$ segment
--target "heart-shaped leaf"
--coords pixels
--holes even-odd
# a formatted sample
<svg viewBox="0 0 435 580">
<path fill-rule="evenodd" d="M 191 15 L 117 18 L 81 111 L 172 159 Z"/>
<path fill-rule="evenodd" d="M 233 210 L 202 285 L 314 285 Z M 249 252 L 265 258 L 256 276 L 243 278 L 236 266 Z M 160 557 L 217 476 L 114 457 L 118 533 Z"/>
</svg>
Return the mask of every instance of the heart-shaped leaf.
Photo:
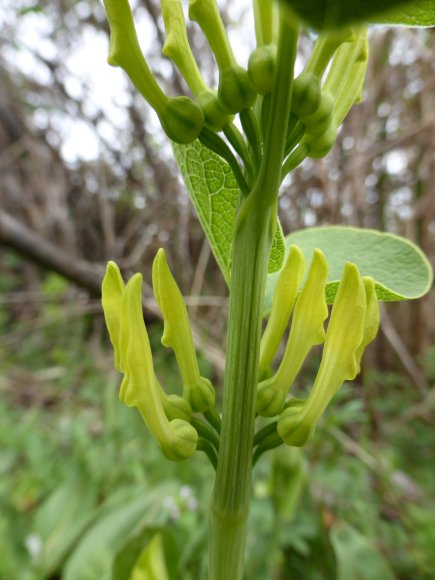
<svg viewBox="0 0 435 580">
<path fill-rule="evenodd" d="M 220 157 L 202 145 L 198 140 L 188 145 L 181 145 L 173 143 L 173 150 L 185 184 L 196 211 L 201 224 L 208 238 L 213 253 L 227 283 L 230 276 L 231 247 L 236 210 L 239 196 L 239 191 L 236 180 L 229 165 Z M 281 227 L 278 223 L 269 264 L 269 273 L 278 272 L 283 264 L 285 252 L 285 245 Z"/>
<path fill-rule="evenodd" d="M 386 24 L 410 26 L 418 26 L 427 27 L 435 25 L 435 2 L 431 0 L 382 0 L 336 0 L 306 0 L 302 3 L 298 0 L 280 0 L 286 4 L 305 22 L 314 29 L 321 30 L 329 30 L 358 23 Z"/>
<path fill-rule="evenodd" d="M 358 267 L 362 276 L 371 276 L 375 281 L 376 294 L 381 301 L 396 301 L 419 298 L 429 290 L 433 277 L 432 269 L 425 255 L 415 244 L 401 237 L 388 233 L 382 233 L 374 230 L 340 226 L 326 226 L 305 229 L 293 233 L 286 237 L 286 248 L 295 243 L 300 247 L 308 265 L 311 260 L 315 248 L 319 248 L 324 252 L 330 268 L 328 282 L 326 288 L 326 297 L 329 304 L 333 302 L 344 265 L 348 261 L 355 263 Z M 273 293 L 279 274 L 268 275 L 264 310 L 269 311 L 272 303 Z"/>
</svg>

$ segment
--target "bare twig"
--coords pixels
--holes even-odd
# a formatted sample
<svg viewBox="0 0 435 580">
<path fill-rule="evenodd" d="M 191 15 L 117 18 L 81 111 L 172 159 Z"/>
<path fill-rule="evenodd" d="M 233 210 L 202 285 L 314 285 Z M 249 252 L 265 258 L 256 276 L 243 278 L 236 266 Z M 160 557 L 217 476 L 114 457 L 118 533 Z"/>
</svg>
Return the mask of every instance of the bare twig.
<svg viewBox="0 0 435 580">
<path fill-rule="evenodd" d="M 381 302 L 381 323 L 380 327 L 384 335 L 398 357 L 403 367 L 406 371 L 409 377 L 422 394 L 425 395 L 429 392 L 429 386 L 424 375 L 415 362 L 408 349 L 402 340 L 395 328 L 383 304 Z"/>
</svg>

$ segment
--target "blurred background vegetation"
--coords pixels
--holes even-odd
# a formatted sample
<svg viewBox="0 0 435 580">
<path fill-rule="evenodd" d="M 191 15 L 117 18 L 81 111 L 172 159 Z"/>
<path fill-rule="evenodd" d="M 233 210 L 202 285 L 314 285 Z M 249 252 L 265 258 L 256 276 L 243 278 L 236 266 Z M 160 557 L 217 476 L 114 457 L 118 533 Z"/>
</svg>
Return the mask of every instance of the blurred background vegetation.
<svg viewBox="0 0 435 580">
<path fill-rule="evenodd" d="M 163 460 L 136 413 L 117 402 L 119 377 L 115 374 L 99 301 L 99 287 L 106 260 L 115 259 L 126 276 L 141 270 L 145 279 L 145 312 L 159 376 L 166 387 L 174 390 L 180 381 L 172 353 L 160 346 L 162 327 L 150 286 L 151 262 L 159 246 L 165 246 L 174 274 L 187 298 L 203 369 L 221 392 L 224 359 L 227 291 L 176 171 L 169 147 L 152 113 L 119 71 L 107 67 L 108 28 L 101 4 L 91 0 L 2 0 L 0 12 L 0 575 L 16 579 L 127 580 L 136 558 L 154 535 L 161 534 L 172 578 L 205 579 L 208 501 L 213 473 L 201 454 L 178 466 Z M 435 577 L 435 345 L 435 293 L 423 300 L 383 308 L 380 335 L 365 357 L 364 370 L 355 383 L 344 386 L 314 441 L 301 455 L 286 449 L 269 454 L 255 469 L 247 577 L 254 579 L 431 579 Z M 353 109 L 332 152 L 322 161 L 307 160 L 286 182 L 280 201 L 280 216 L 285 232 L 320 224 L 350 224 L 399 233 L 418 243 L 435 264 L 435 30 L 376 29 L 371 33 L 371 57 L 363 103 Z M 171 95 L 187 91 L 170 62 L 161 57 L 163 33 L 157 0 L 139 0 L 134 3 L 141 39 L 153 70 Z M 236 25 L 251 18 L 249 8 L 224 0 L 219 3 L 243 65 L 254 39 Z M 189 35 L 206 77 L 213 83 L 212 60 L 203 38 L 193 26 Z M 317 355 L 298 381 L 301 391 L 312 383 Z M 307 35 L 300 44 L 299 67 L 313 40 Z"/>
</svg>

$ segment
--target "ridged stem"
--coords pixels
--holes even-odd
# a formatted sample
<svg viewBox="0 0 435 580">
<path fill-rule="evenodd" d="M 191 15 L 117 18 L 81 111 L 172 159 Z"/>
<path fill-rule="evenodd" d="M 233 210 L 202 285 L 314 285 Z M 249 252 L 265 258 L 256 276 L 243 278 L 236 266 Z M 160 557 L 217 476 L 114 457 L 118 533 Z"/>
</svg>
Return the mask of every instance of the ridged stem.
<svg viewBox="0 0 435 580">
<path fill-rule="evenodd" d="M 286 135 L 281 119 L 288 119 L 298 30 L 283 16 L 279 38 L 277 71 L 265 139 L 265 148 L 258 178 L 253 190 L 241 204 L 236 220 L 233 243 L 227 347 L 221 437 L 217 470 L 210 511 L 210 553 L 209 580 L 239 580 L 243 578 L 244 554 L 251 490 L 252 456 L 259 354 L 264 294 L 270 250 L 275 232 L 277 215 L 277 199 Z"/>
</svg>

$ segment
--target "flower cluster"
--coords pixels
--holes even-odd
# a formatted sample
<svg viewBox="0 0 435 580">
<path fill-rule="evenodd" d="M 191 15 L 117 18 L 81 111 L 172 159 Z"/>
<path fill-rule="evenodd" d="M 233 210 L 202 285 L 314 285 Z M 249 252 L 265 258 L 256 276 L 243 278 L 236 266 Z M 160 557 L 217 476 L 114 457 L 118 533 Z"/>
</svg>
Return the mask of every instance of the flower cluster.
<svg viewBox="0 0 435 580">
<path fill-rule="evenodd" d="M 279 345 L 291 315 L 292 320 L 284 354 L 277 371 L 272 376 L 261 381 L 257 389 L 257 414 L 266 417 L 278 417 L 277 421 L 266 428 L 256 440 L 258 446 L 255 452 L 257 457 L 264 451 L 283 442 L 291 446 L 304 446 L 312 439 L 317 424 L 329 403 L 345 381 L 353 380 L 360 371 L 361 358 L 365 349 L 375 338 L 379 325 L 379 307 L 374 280 L 370 277 L 361 277 L 356 265 L 349 262 L 345 265 L 337 291 L 326 331 L 324 325 L 328 315 L 328 308 L 325 297 L 325 290 L 328 277 L 328 266 L 324 253 L 318 249 L 314 251 L 310 267 L 298 295 L 298 290 L 305 274 L 305 262 L 303 254 L 297 246 L 291 246 L 286 262 L 277 284 L 269 320 L 262 338 L 260 358 L 260 376 L 266 374 Z M 311 391 L 307 399 L 288 398 L 288 394 L 311 348 L 324 343 L 322 359 Z"/>
<path fill-rule="evenodd" d="M 283 442 L 291 446 L 304 446 L 312 437 L 316 426 L 330 401 L 345 381 L 354 379 L 359 372 L 362 354 L 369 343 L 375 338 L 379 324 L 379 310 L 374 281 L 369 277 L 362 278 L 356 265 L 346 263 L 340 280 L 326 333 L 324 327 L 329 312 L 324 293 L 328 277 L 328 264 L 323 253 L 316 248 L 306 278 L 304 255 L 298 246 L 292 245 L 276 286 L 272 308 L 261 344 L 259 367 L 260 377 L 267 375 L 291 316 L 292 320 L 284 354 L 276 372 L 258 384 L 256 409 L 259 416 L 278 418 L 264 435 L 254 441 L 256 455 Z M 198 447 L 215 460 L 219 444 L 217 419 L 214 430 L 195 417 L 194 413 L 215 416 L 215 391 L 210 381 L 200 375 L 187 309 L 179 289 L 169 269 L 164 251 L 160 249 L 153 263 L 153 289 L 164 318 L 163 346 L 172 348 L 175 354 L 182 382 L 182 395 L 166 395 L 154 372 L 151 349 L 142 313 L 142 276 L 136 273 L 125 286 L 117 265 L 109 261 L 102 288 L 104 314 L 115 354 L 115 367 L 125 375 L 120 390 L 120 399 L 128 406 L 135 406 L 166 457 L 176 461 L 190 457 Z M 312 389 L 307 399 L 288 398 L 288 393 L 312 347 L 324 343 L 322 360 Z"/>
<path fill-rule="evenodd" d="M 166 32 L 163 53 L 173 61 L 188 85 L 192 96 L 166 96 L 151 71 L 141 50 L 128 0 L 104 0 L 111 30 L 109 63 L 124 69 L 138 90 L 157 114 L 165 132 L 173 142 L 188 144 L 198 139 L 207 147 L 225 159 L 230 164 L 243 194 L 248 192 L 249 172 L 254 173 L 260 159 L 270 111 L 272 93 L 278 64 L 277 45 L 276 7 L 274 2 L 264 1 L 255 7 L 263 12 L 255 18 L 259 24 L 256 30 L 257 46 L 250 56 L 247 69 L 240 66 L 236 59 L 215 0 L 189 0 L 189 18 L 198 24 L 206 38 L 214 55 L 218 70 L 219 80 L 217 88 L 208 87 L 201 73 L 189 43 L 181 0 L 161 0 L 162 15 Z M 360 98 L 368 57 L 366 26 L 319 34 L 306 68 L 294 81 L 285 152 L 287 157 L 283 166 L 282 178 L 306 157 L 319 158 L 327 154 L 335 142 L 338 129 L 350 109 Z M 233 122 L 234 115 L 240 115 L 243 134 Z M 293 73 L 293 64 L 289 58 L 287 65 L 289 78 Z M 283 8 L 279 18 L 290 18 Z M 244 163 L 241 171 L 237 157 Z M 226 139 L 218 135 L 222 131 Z"/>
<path fill-rule="evenodd" d="M 142 276 L 136 273 L 125 286 L 117 264 L 109 261 L 102 287 L 102 301 L 107 326 L 115 354 L 115 367 L 125 375 L 120 388 L 120 399 L 128 406 L 135 406 L 166 457 L 175 461 L 184 459 L 193 454 L 197 447 L 198 433 L 191 423 L 192 411 L 204 412 L 214 406 L 215 392 L 209 380 L 200 376 L 199 370 L 186 308 L 179 289 L 169 269 L 164 251 L 160 250 L 155 259 L 153 267 L 153 282 L 156 299 L 163 312 L 165 327 L 162 343 L 174 349 L 183 381 L 183 396 L 167 395 L 158 380 L 154 371 L 151 349 L 142 313 Z"/>
</svg>

